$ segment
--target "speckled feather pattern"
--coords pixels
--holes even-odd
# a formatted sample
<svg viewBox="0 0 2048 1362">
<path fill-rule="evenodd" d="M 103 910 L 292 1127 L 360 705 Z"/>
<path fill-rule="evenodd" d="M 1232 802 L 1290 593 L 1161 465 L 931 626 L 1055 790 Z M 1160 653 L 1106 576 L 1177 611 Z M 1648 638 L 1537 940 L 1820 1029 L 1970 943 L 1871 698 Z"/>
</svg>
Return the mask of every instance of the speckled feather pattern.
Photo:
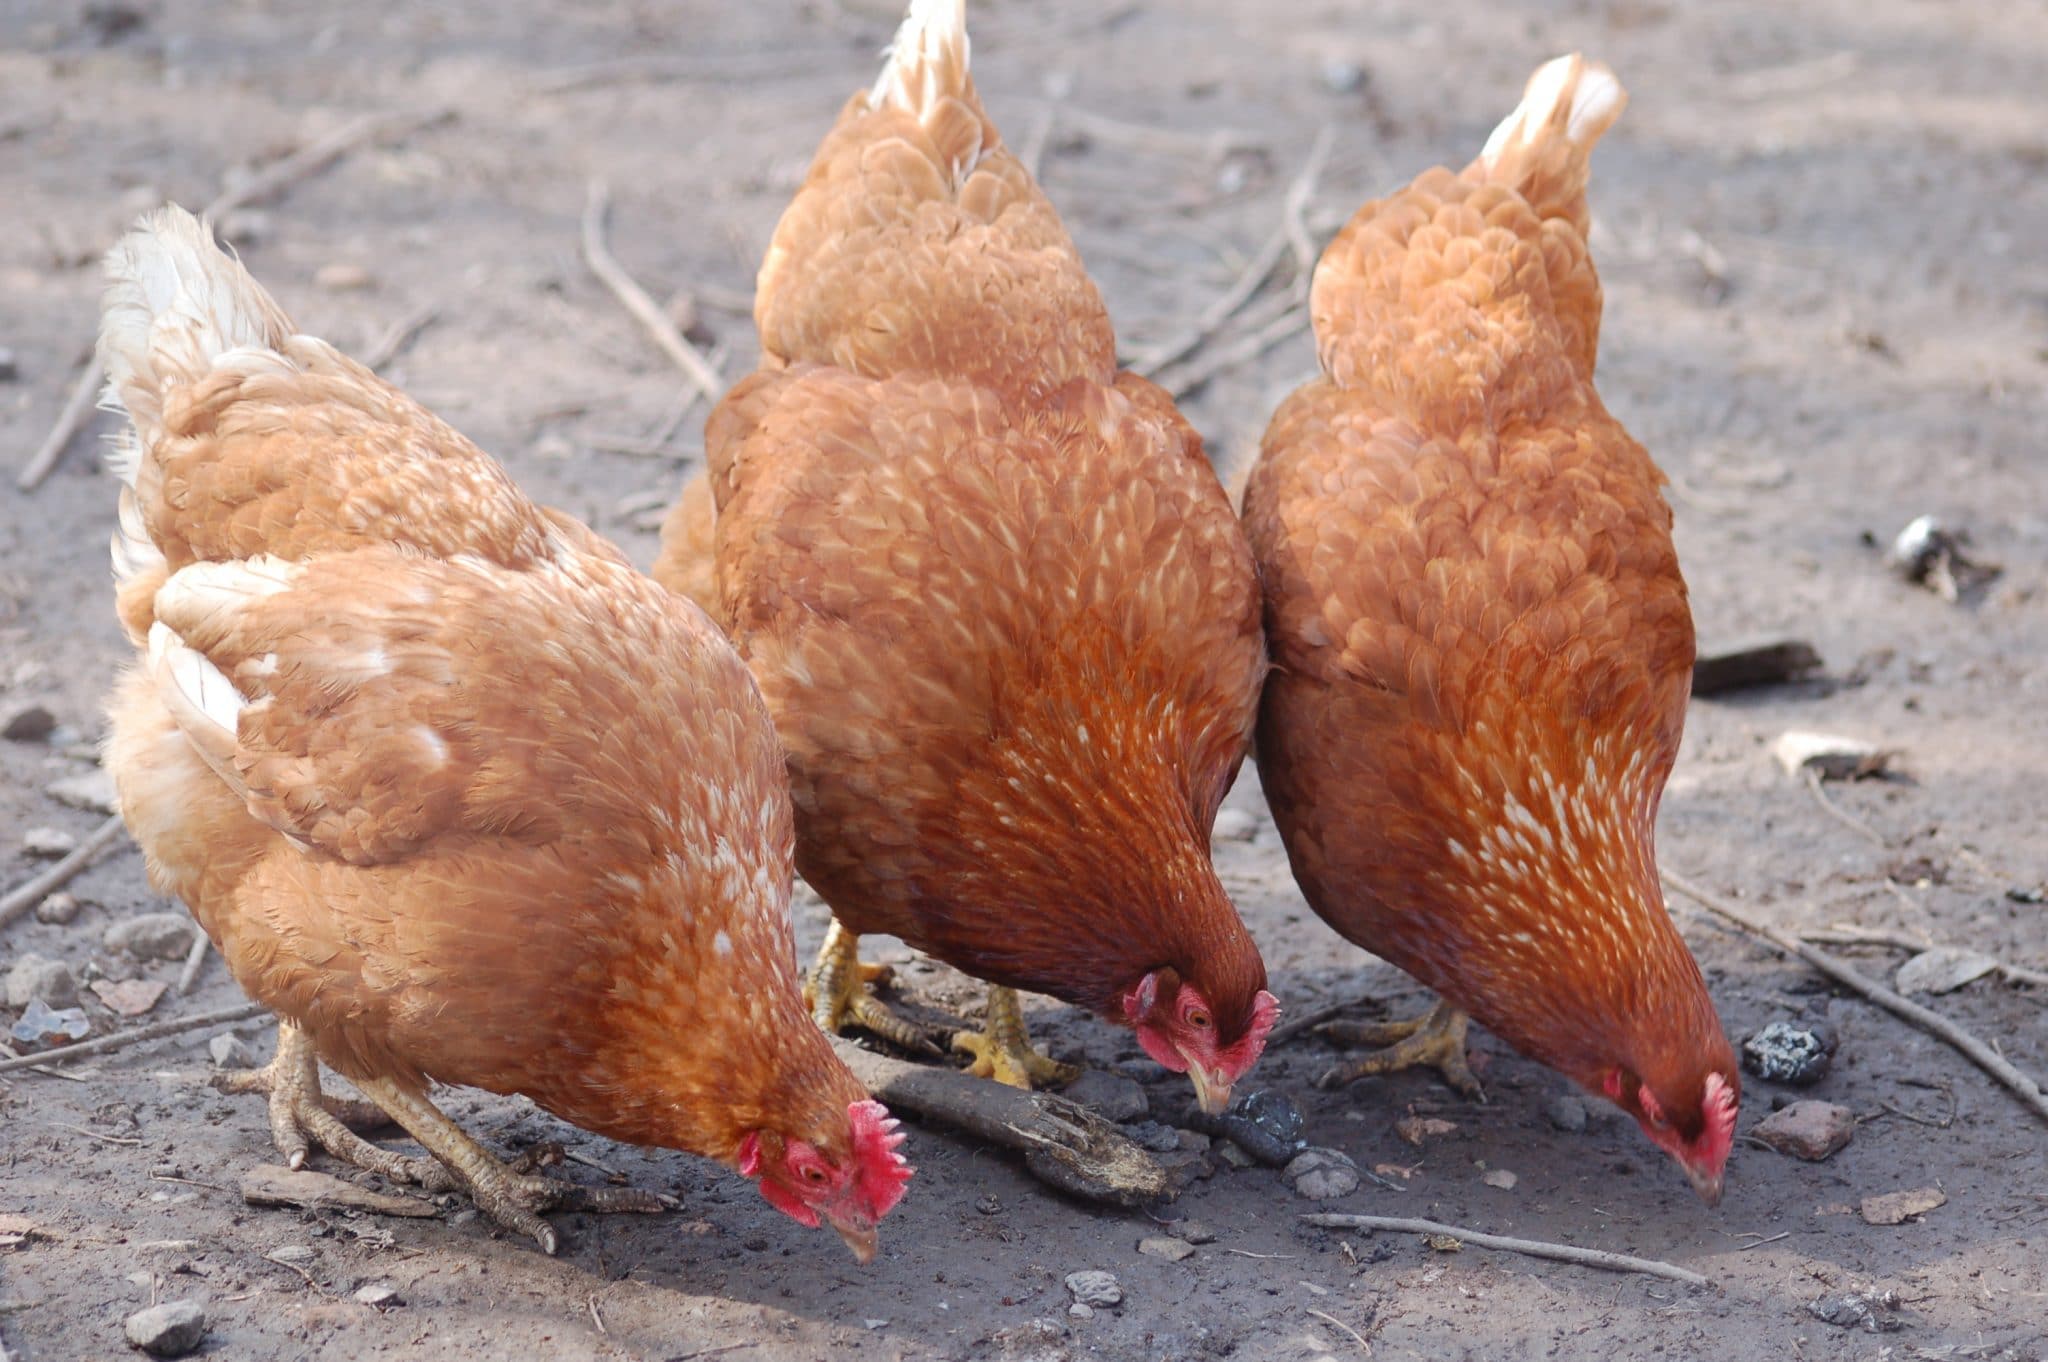
<svg viewBox="0 0 2048 1362">
<path fill-rule="evenodd" d="M 1264 982 L 1263 965 L 1208 863 L 1208 827 L 1248 745 L 1264 663 L 1256 579 L 1247 543 L 1194 433 L 1159 388 L 1114 370 L 1114 339 L 1098 295 L 1049 203 L 999 139 L 958 59 L 941 54 L 915 105 L 863 94 L 850 102 L 781 223 L 761 272 L 762 370 L 730 392 L 707 429 L 710 497 L 688 492 L 668 525 L 657 577 L 701 596 L 753 666 L 790 752 L 800 870 L 854 932 L 891 932 L 979 977 L 1107 1011 L 1141 973 L 1170 962 L 1191 978 L 1216 978 L 1226 1026 Z"/>
<path fill-rule="evenodd" d="M 1680 740 L 1695 645 L 1658 469 L 1601 403 L 1592 385 L 1601 293 L 1585 243 L 1587 153 L 1619 103 L 1579 142 L 1548 124 L 1459 173 L 1433 169 L 1401 193 L 1363 208 L 1325 252 L 1315 278 L 1312 316 L 1326 374 L 1290 396 L 1273 419 L 1245 493 L 1245 519 L 1265 580 L 1273 672 L 1258 728 L 1261 776 L 1309 902 L 1342 934 L 1418 976 L 1521 1050 L 1587 1082 L 1609 1063 L 1698 1094 L 1706 1069 L 1733 1064 L 1698 970 L 1664 910 L 1651 845 L 1657 802 Z"/>
<path fill-rule="evenodd" d="M 865 1095 L 807 1021 L 797 991 L 788 904 L 792 828 L 778 740 L 750 676 L 716 627 L 574 521 L 531 504 L 487 456 L 398 391 L 317 340 L 300 335 L 188 216 L 149 220 L 115 257 L 106 334 L 114 398 L 138 413 L 128 556 L 144 560 L 119 588 L 123 623 L 152 653 L 118 688 L 107 760 L 157 886 L 186 900 L 247 992 L 308 1029 L 323 1058 L 343 1072 L 516 1091 L 588 1130 L 732 1159 L 745 1131 L 768 1125 L 845 1155 L 848 1105 Z M 185 252 L 270 326 L 266 347 L 154 347 L 132 304 L 165 250 Z"/>
</svg>

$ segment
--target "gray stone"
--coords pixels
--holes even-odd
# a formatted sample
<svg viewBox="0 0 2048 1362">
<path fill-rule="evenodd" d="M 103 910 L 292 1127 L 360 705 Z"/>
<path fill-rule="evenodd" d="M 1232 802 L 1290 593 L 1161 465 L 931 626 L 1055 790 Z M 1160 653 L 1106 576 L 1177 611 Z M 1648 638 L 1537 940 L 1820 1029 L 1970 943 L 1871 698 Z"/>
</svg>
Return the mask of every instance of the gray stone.
<svg viewBox="0 0 2048 1362">
<path fill-rule="evenodd" d="M 365 1284 L 352 1293 L 357 1302 L 379 1309 L 397 1308 L 405 1303 L 396 1287 L 392 1283 L 379 1281 Z"/>
<path fill-rule="evenodd" d="M 1112 1273 L 1102 1270 L 1083 1270 L 1065 1276 L 1064 1284 L 1076 1303 L 1103 1308 L 1116 1306 L 1124 1300 L 1124 1294 L 1117 1279 Z"/>
<path fill-rule="evenodd" d="M 71 1007 L 79 1001 L 76 977 L 66 964 L 36 955 L 24 955 L 17 960 L 6 978 L 6 1002 L 11 1009 L 24 1009 L 38 999 L 51 1009 L 60 1010 Z"/>
<path fill-rule="evenodd" d="M 231 1033 L 222 1033 L 211 1038 L 207 1044 L 214 1068 L 225 1070 L 254 1069 L 257 1065 L 255 1057 L 245 1042 L 239 1037 Z"/>
<path fill-rule="evenodd" d="M 1085 1320 L 1092 1319 L 1095 1314 L 1094 1307 L 1076 1302 L 1069 1306 L 1068 1311 L 1069 1316 L 1078 1320 Z"/>
<path fill-rule="evenodd" d="M 58 892 L 45 897 L 33 911 L 37 922 L 59 925 L 68 924 L 76 918 L 81 908 L 81 903 L 72 893 Z"/>
<path fill-rule="evenodd" d="M 1339 59 L 1329 59 L 1322 65 L 1321 78 L 1325 89 L 1334 94 L 1346 94 L 1355 93 L 1365 85 L 1366 72 L 1355 63 Z"/>
<path fill-rule="evenodd" d="M 1233 1141 L 1226 1139 L 1216 1142 L 1212 1147 L 1212 1151 L 1216 1158 L 1231 1168 L 1242 1169 L 1255 1166 L 1256 1161 L 1238 1145 Z"/>
<path fill-rule="evenodd" d="M 311 1262 L 315 1256 L 314 1251 L 310 1246 L 300 1245 L 284 1245 L 270 1251 L 266 1256 L 277 1262 L 302 1265 Z"/>
<path fill-rule="evenodd" d="M 177 1301 L 156 1305 L 129 1315 L 124 1324 L 124 1333 L 130 1344 L 158 1357 L 180 1357 L 192 1352 L 199 1346 L 207 1331 L 208 1321 L 204 1309 L 194 1301 Z"/>
<path fill-rule="evenodd" d="M 107 930 L 103 941 L 108 950 L 122 952 L 141 960 L 156 959 L 181 960 L 188 952 L 198 928 L 188 914 L 179 911 L 141 915 L 117 922 Z"/>
<path fill-rule="evenodd" d="M 36 742 L 44 739 L 55 729 L 57 722 L 55 715 L 45 706 L 38 704 L 28 704 L 8 711 L 4 719 L 0 719 L 0 738 L 20 742 Z"/>
<path fill-rule="evenodd" d="M 1199 1245 L 1215 1242 L 1216 1234 L 1203 1223 L 1190 1219 L 1184 1219 L 1174 1223 L 1171 1228 L 1174 1235 L 1190 1244 Z"/>
<path fill-rule="evenodd" d="M 1061 1095 L 1092 1110 L 1105 1119 L 1120 1123 L 1143 1117 L 1150 1109 L 1142 1086 L 1134 1080 L 1091 1067 L 1084 1071 L 1076 1080 L 1061 1091 Z"/>
<path fill-rule="evenodd" d="M 1575 1093 L 1560 1093 L 1545 1103 L 1545 1116 L 1555 1128 L 1570 1133 L 1584 1132 L 1588 1123 L 1588 1112 L 1585 1102 Z"/>
<path fill-rule="evenodd" d="M 1836 1104 L 1814 1100 L 1804 1100 L 1793 1103 L 1769 1116 L 1751 1131 L 1753 1136 L 1778 1152 L 1809 1161 L 1824 1161 L 1852 1141 L 1856 1118 L 1849 1109 Z"/>
<path fill-rule="evenodd" d="M 102 768 L 54 781 L 45 787 L 45 793 L 59 802 L 69 806 L 109 815 L 117 811 L 118 801 L 111 775 Z"/>
<path fill-rule="evenodd" d="M 1283 1170 L 1282 1177 L 1300 1196 L 1312 1200 L 1325 1200 L 1346 1195 L 1356 1190 L 1361 1182 L 1354 1160 L 1340 1151 L 1326 1148 L 1310 1148 L 1295 1157 Z"/>
<path fill-rule="evenodd" d="M 1152 1236 L 1140 1240 L 1137 1245 L 1138 1252 L 1144 1255 L 1175 1262 L 1182 1261 L 1196 1253 L 1195 1245 L 1182 1239 L 1163 1236 Z"/>
<path fill-rule="evenodd" d="M 29 856 L 42 859 L 57 859 L 70 854 L 77 846 L 77 839 L 69 833 L 57 828 L 39 826 L 28 828 L 23 837 L 22 849 Z"/>
</svg>

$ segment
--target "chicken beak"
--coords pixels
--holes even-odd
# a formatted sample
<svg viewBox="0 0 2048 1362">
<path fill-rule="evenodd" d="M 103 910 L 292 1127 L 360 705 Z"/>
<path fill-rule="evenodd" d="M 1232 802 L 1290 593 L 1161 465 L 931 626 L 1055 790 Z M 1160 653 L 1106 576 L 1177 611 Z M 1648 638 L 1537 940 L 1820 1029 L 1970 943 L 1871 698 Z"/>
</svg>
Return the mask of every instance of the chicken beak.
<svg viewBox="0 0 2048 1362">
<path fill-rule="evenodd" d="M 878 1251 L 879 1236 L 877 1227 L 871 1223 L 857 1223 L 834 1220 L 832 1225 L 860 1264 L 864 1266 L 872 1262 Z"/>
<path fill-rule="evenodd" d="M 1222 1115 L 1230 1105 L 1233 1081 L 1224 1069 L 1207 1070 L 1198 1062 L 1190 1062 L 1188 1074 L 1195 1088 L 1197 1103 L 1201 1111 L 1210 1115 Z"/>
<path fill-rule="evenodd" d="M 1687 1165 L 1685 1171 L 1695 1190 L 1705 1204 L 1710 1208 L 1718 1206 L 1723 1194 L 1724 1173 L 1720 1170 L 1710 1170 Z"/>
</svg>

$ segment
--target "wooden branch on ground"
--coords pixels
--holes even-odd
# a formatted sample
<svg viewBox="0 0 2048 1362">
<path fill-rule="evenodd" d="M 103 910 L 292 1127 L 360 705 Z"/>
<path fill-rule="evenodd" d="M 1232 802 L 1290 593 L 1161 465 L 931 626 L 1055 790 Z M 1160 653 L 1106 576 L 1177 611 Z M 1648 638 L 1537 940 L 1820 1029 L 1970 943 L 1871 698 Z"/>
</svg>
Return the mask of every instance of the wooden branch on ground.
<svg viewBox="0 0 2048 1362">
<path fill-rule="evenodd" d="M 1332 125 L 1324 124 L 1320 129 L 1302 170 L 1290 185 L 1284 200 L 1283 222 L 1297 267 L 1296 293 L 1306 299 L 1318 254 L 1306 224 L 1305 214 L 1333 144 L 1334 130 Z"/>
<path fill-rule="evenodd" d="M 1829 928 L 1801 932 L 1798 939 L 1813 944 L 1868 945 L 1921 953 L 1944 948 L 1941 943 L 1903 933 L 1855 928 Z M 1996 972 L 2013 982 L 2048 988 L 2048 971 L 2010 964 L 1993 959 Z"/>
<path fill-rule="evenodd" d="M 1304 1215 L 1305 1222 L 1327 1228 L 1448 1236 L 1461 1243 L 1612 1271 L 1648 1274 L 1698 1286 L 1714 1285 L 1707 1277 L 1667 1262 L 1551 1242 L 1505 1237 L 1426 1220 L 1345 1214 L 1320 1213 Z"/>
<path fill-rule="evenodd" d="M 651 297 L 612 256 L 605 242 L 605 220 L 609 202 L 608 189 L 602 180 L 591 180 L 582 223 L 581 244 L 584 262 L 707 401 L 714 404 L 726 388 L 721 375 L 687 339 Z"/>
<path fill-rule="evenodd" d="M 4 928 L 85 870 L 103 850 L 112 845 L 124 829 L 121 816 L 112 814 L 76 848 L 48 869 L 0 898 L 0 928 Z"/>
<path fill-rule="evenodd" d="M 139 1044 L 202 1028 L 247 1020 L 264 1014 L 269 1010 L 259 1003 L 246 1003 L 235 1007 L 157 1023 L 19 1057 L 0 1061 L 0 1073 L 65 1062 L 69 1060 L 112 1053 Z"/>
<path fill-rule="evenodd" d="M 2039 1117 L 2048 1122 L 2048 1098 L 2037 1083 L 1960 1025 L 1872 980 L 1850 966 L 1809 945 L 1789 933 L 1751 917 L 1730 902 L 1667 870 L 1662 877 L 1670 886 L 1714 913 L 1781 951 L 1801 959 L 1826 976 L 1950 1045 L 2010 1090 Z"/>
<path fill-rule="evenodd" d="M 1288 1020 L 1273 1030 L 1267 1038 L 1267 1048 L 1273 1048 L 1319 1025 L 1352 1010 L 1373 1004 L 1377 999 L 1377 995 L 1361 995 L 1354 998 L 1322 1007 Z"/>
<path fill-rule="evenodd" d="M 188 995 L 196 984 L 209 951 L 210 942 L 204 931 L 196 931 L 192 945 L 184 962 L 174 990 L 180 996 Z"/>
<path fill-rule="evenodd" d="M 438 318 L 439 308 L 429 303 L 402 317 L 383 332 L 356 360 L 371 371 L 380 371 L 400 354 L 418 334 Z"/>
<path fill-rule="evenodd" d="M 1308 319 L 1306 305 L 1295 305 L 1269 323 L 1227 346 L 1207 351 L 1191 360 L 1177 370 L 1163 374 L 1154 380 L 1176 400 L 1199 388 L 1224 371 L 1258 356 L 1282 342 L 1304 333 Z"/>
<path fill-rule="evenodd" d="M 1058 1094 L 1025 1091 L 950 1069 L 917 1064 L 872 1052 L 842 1038 L 833 1038 L 834 1050 L 872 1094 L 892 1109 L 908 1111 L 990 1143 L 1023 1152 L 1028 1171 L 1050 1186 L 1079 1198 L 1130 1207 L 1147 1205 L 1171 1198 L 1175 1190 L 1166 1170 L 1110 1122 Z"/>
<path fill-rule="evenodd" d="M 453 117 L 450 109 L 438 108 L 424 113 L 385 114 L 362 117 L 257 172 L 239 184 L 224 188 L 201 212 L 205 218 L 216 220 L 235 210 L 263 200 L 330 166 L 362 143 L 384 135 L 411 133 Z M 55 469 L 63 453 L 89 416 L 104 375 L 96 354 L 87 361 L 55 426 L 17 477 L 17 487 L 24 492 L 32 491 Z"/>
</svg>

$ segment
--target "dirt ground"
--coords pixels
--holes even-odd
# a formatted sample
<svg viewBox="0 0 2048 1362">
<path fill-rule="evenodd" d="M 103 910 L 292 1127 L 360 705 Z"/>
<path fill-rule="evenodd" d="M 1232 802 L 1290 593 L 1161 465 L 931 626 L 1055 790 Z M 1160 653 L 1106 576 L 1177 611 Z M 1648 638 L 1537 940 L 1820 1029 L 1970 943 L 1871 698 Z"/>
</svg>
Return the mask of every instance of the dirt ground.
<svg viewBox="0 0 2048 1362">
<path fill-rule="evenodd" d="M 2048 16 L 1984 0 L 1728 0 L 1433 0 L 976 4 L 976 73 L 1015 143 L 1046 127 L 1043 173 L 1134 352 L 1189 325 L 1281 221 L 1284 192 L 1326 124 L 1335 140 L 1307 213 L 1318 239 L 1362 200 L 1437 161 L 1469 158 L 1540 59 L 1580 47 L 1613 63 L 1635 101 L 1596 159 L 1594 247 L 1608 287 L 1602 392 L 1668 470 L 1702 640 L 1770 632 L 1809 638 L 1827 659 L 1825 679 L 1696 703 L 1663 814 L 1663 861 L 1783 924 L 1891 929 L 2048 967 L 2043 819 L 2048 729 Z M 1492 1100 L 1474 1106 L 1421 1074 L 1316 1092 L 1328 1045 L 1308 1036 L 1272 1050 L 1254 1078 L 1301 1101 L 1311 1141 L 1402 1172 L 1321 1205 L 1296 1197 L 1271 1169 L 1222 1167 L 1157 1214 L 1197 1219 L 1216 1236 L 1181 1263 L 1138 1254 L 1150 1220 L 1058 1200 L 1006 1156 L 915 1127 L 916 1184 L 866 1271 L 830 1235 L 799 1231 L 738 1179 L 687 1157 L 609 1147 L 514 1102 L 461 1094 L 450 1110 L 502 1148 L 554 1136 L 685 1203 L 664 1218 L 561 1217 L 568 1245 L 555 1261 L 452 1206 L 424 1221 L 249 1208 L 232 1189 L 270 1150 L 259 1105 L 206 1091 L 207 1031 L 0 1085 L 0 1353 L 37 1360 L 121 1356 L 123 1317 L 154 1298 L 206 1301 L 209 1357 L 907 1358 L 2048 1358 L 2048 1145 L 2042 1124 L 1946 1047 L 1676 902 L 1734 1035 L 1825 1005 L 1842 1039 L 1822 1096 L 1860 1117 L 1853 1144 L 1826 1163 L 1800 1163 L 1741 1140 L 1715 1211 L 1617 1114 L 1568 1132 L 1546 1118 L 1563 1082 L 1475 1032 Z M 0 0 L 0 333 L 19 370 L 0 384 L 0 446 L 10 478 L 54 421 L 94 326 L 98 255 L 134 213 L 168 196 L 197 207 L 236 169 L 266 163 L 361 113 L 450 106 L 452 120 L 356 153 L 231 223 L 247 261 L 308 329 L 359 350 L 425 305 L 435 315 L 388 372 L 509 464 L 521 483 L 651 561 L 656 518 L 698 448 L 702 408 L 677 420 L 679 380 L 576 256 L 587 180 L 613 185 L 613 249 L 657 297 L 695 296 L 697 334 L 736 375 L 753 356 L 748 287 L 771 226 L 840 102 L 869 78 L 896 15 L 873 0 L 717 5 L 141 0 Z M 90 771 L 102 695 L 123 655 L 109 603 L 113 487 L 84 435 L 40 491 L 0 494 L 0 713 L 40 701 L 62 722 L 46 742 L 0 742 L 0 885 L 29 878 L 28 828 L 86 834 L 100 817 L 48 798 L 51 783 Z M 1423 995 L 1325 930 L 1297 895 L 1249 769 L 1230 803 L 1257 818 L 1251 839 L 1220 842 L 1216 859 L 1296 1013 L 1367 991 L 1398 1016 Z M 76 880 L 77 919 L 6 927 L 0 967 L 35 952 L 91 977 L 174 978 L 175 962 L 136 966 L 101 944 L 110 924 L 159 910 L 128 847 Z M 1309 1209 L 1407 1215 L 1676 1261 L 1714 1279 L 1709 1291 L 1400 1236 L 1342 1236 L 1300 1224 Z M 1300 335 L 1225 368 L 1187 404 L 1222 460 L 1239 457 L 1313 357 Z M 1964 529 L 2004 574 L 1961 606 L 1888 575 L 1876 547 L 1923 511 Z M 2048 1070 L 2048 994 L 1988 977 L 1932 1002 L 2036 1075 Z M 1768 755 L 1791 728 L 1847 733 L 1895 750 L 1909 779 L 1830 786 L 1838 820 Z M 1168 1120 L 1187 1100 L 1118 1031 L 1040 1000 L 1035 1022 L 1053 1052 L 1129 1071 Z M 1809 1302 L 1865 1288 L 1898 1293 L 1900 1331 L 1880 1336 L 1821 1323 Z M 1947 1203 L 1904 1225 L 1865 1224 L 1861 1198 L 1933 1185 Z M 1074 1319 L 1063 1277 L 1097 1267 L 1121 1279 L 1123 1305 Z M 215 961 L 190 997 L 166 996 L 148 1020 L 231 1006 L 241 997 Z M 956 1009 L 974 996 L 949 970 L 912 965 L 911 994 Z M 1456 1123 L 1418 1150 L 1392 1129 L 1411 1111 Z M 1752 1081 L 1744 1132 L 1789 1093 Z M 1904 954 L 1837 948 L 1883 978 Z M 391 1283 L 403 1304 L 358 1304 L 362 1284 Z M 129 1026 L 87 995 L 96 1031 Z M 804 900 L 807 950 L 823 914 Z"/>
</svg>

